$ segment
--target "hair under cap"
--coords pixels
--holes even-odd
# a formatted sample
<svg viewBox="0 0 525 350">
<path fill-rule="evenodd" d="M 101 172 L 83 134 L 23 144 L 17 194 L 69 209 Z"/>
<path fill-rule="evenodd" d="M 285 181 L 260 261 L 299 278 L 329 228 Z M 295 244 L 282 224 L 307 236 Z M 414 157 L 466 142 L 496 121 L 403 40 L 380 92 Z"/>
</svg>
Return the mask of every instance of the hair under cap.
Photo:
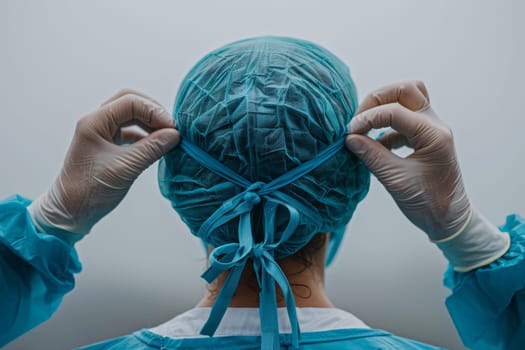
<svg viewBox="0 0 525 350">
<path fill-rule="evenodd" d="M 250 181 L 268 182 L 309 160 L 329 145 L 346 134 L 348 125 L 357 107 L 357 94 L 347 66 L 327 50 L 307 41 L 278 37 L 258 37 L 231 43 L 208 54 L 195 65 L 181 83 L 174 109 L 174 117 L 178 128 L 182 135 L 214 158 Z M 295 233 L 275 251 L 276 257 L 292 255 L 309 242 L 316 233 L 341 231 L 349 221 L 358 203 L 367 193 L 369 186 L 369 172 L 355 155 L 343 149 L 308 174 L 280 190 L 317 213 L 323 220 L 322 224 L 314 223 L 303 215 Z M 224 201 L 244 190 L 207 169 L 177 147 L 162 159 L 159 168 L 159 187 L 194 235 L 198 232 L 201 225 Z M 205 242 L 217 247 L 237 240 L 237 219 L 233 219 L 217 229 Z M 261 240 L 260 220 L 261 214 L 259 208 L 253 208 L 252 217 L 254 239 Z M 278 209 L 275 222 L 276 232 L 283 228 L 286 214 Z"/>
</svg>

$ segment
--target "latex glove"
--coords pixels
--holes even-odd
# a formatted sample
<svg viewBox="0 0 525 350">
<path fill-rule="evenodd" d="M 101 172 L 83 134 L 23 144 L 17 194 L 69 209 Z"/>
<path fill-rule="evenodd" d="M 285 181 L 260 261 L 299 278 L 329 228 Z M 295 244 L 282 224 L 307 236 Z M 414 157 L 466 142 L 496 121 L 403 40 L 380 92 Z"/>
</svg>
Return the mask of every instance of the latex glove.
<svg viewBox="0 0 525 350">
<path fill-rule="evenodd" d="M 436 114 L 430 106 L 428 93 L 423 83 L 418 81 L 413 81 L 393 84 L 377 90 L 365 98 L 349 126 L 351 134 L 346 138 L 346 146 L 363 161 L 390 193 L 398 206 L 408 219 L 427 234 L 431 240 L 442 240 L 459 232 L 468 222 L 471 212 L 471 206 L 465 191 L 455 151 L 452 131 Z M 372 128 L 392 127 L 395 131 L 380 138 L 378 142 L 364 135 Z M 401 158 L 389 150 L 407 145 L 415 150 L 409 157 Z"/>
<path fill-rule="evenodd" d="M 180 137 L 172 117 L 161 105 L 143 94 L 130 90 L 122 90 L 107 101 L 97 110 L 79 120 L 61 171 L 52 187 L 29 206 L 29 211 L 37 228 L 44 232 L 56 230 L 82 234 L 88 233 L 94 224 L 116 207 L 127 193 L 135 179 L 149 166 L 178 144 Z M 146 132 L 130 129 L 131 124 L 139 126 Z"/>
<path fill-rule="evenodd" d="M 347 147 L 365 162 L 369 168 L 390 193 L 398 206 L 410 221 L 427 233 L 429 237 L 442 251 L 457 272 L 466 272 L 490 263 L 502 256 L 510 246 L 509 234 L 503 234 L 479 213 L 473 210 L 465 191 L 455 151 L 452 132 L 430 107 L 428 92 L 422 82 L 413 81 L 389 85 L 372 93 L 365 98 L 349 126 L 351 133 L 346 140 Z M 392 127 L 395 131 L 382 137 L 376 141 L 364 135 L 372 128 Z M 406 158 L 399 157 L 389 150 L 409 145 L 415 151 Z"/>
</svg>

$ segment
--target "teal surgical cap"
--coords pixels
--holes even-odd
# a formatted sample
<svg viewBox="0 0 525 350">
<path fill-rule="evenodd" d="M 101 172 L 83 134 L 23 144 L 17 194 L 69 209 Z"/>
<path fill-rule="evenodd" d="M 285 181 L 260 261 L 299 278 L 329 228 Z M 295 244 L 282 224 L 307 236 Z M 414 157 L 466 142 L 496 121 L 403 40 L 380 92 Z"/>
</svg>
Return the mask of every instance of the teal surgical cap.
<svg viewBox="0 0 525 350">
<path fill-rule="evenodd" d="M 202 276 L 210 282 L 223 271 L 230 270 L 229 279 L 238 279 L 248 259 L 252 259 L 261 289 L 261 308 L 277 282 L 282 290 L 287 288 L 287 280 L 274 260 L 294 254 L 307 244 L 316 233 L 330 233 L 329 261 L 333 258 L 348 223 L 357 205 L 368 192 L 370 177 L 369 172 L 356 156 L 345 149 L 344 143 L 347 127 L 357 107 L 357 94 L 347 66 L 329 51 L 307 41 L 278 37 L 258 37 L 231 43 L 208 54 L 195 65 L 181 83 L 174 109 L 174 117 L 183 142 L 160 161 L 158 180 L 161 191 L 193 233 L 215 249 L 210 258 L 210 269 Z M 212 335 L 237 285 L 227 280 L 219 296 L 203 333 Z M 263 334 L 276 331 L 264 320 L 273 320 L 273 314 L 260 314 Z M 263 335 L 263 348 L 273 348 L 275 337 L 266 339 Z M 289 309 L 290 319 L 294 330 L 294 310 Z M 285 303 L 294 307 L 293 294 Z"/>
</svg>

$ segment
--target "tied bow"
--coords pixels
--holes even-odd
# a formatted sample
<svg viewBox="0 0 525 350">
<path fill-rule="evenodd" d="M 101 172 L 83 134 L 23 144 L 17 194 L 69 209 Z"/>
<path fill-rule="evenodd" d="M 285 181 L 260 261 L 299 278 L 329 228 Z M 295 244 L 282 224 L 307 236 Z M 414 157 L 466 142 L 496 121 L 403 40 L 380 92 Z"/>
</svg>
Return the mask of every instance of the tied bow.
<svg viewBox="0 0 525 350">
<path fill-rule="evenodd" d="M 259 310 L 261 325 L 261 349 L 280 349 L 275 283 L 278 284 L 283 293 L 291 326 L 292 346 L 298 348 L 300 332 L 292 289 L 284 273 L 274 258 L 274 251 L 292 236 L 300 222 L 300 215 L 305 215 L 320 227 L 323 221 L 316 212 L 289 196 L 278 190 L 306 174 L 324 162 L 342 148 L 344 141 L 344 137 L 329 146 L 315 157 L 268 183 L 260 182 L 251 183 L 243 177 L 219 162 L 193 144 L 183 139 L 180 146 L 187 154 L 210 170 L 245 190 L 226 201 L 203 223 L 196 235 L 207 243 L 216 229 L 238 216 L 238 243 L 228 243 L 215 248 L 209 256 L 210 267 L 200 276 L 210 284 L 222 273 L 229 270 L 229 274 L 216 299 L 207 321 L 201 330 L 201 334 L 212 336 L 215 332 L 231 301 L 247 262 L 251 257 L 258 284 L 261 288 Z M 252 235 L 251 212 L 254 205 L 263 204 L 264 240 L 260 243 L 255 243 Z M 275 217 L 278 206 L 286 208 L 288 212 L 288 222 L 279 239 L 275 242 Z"/>
</svg>

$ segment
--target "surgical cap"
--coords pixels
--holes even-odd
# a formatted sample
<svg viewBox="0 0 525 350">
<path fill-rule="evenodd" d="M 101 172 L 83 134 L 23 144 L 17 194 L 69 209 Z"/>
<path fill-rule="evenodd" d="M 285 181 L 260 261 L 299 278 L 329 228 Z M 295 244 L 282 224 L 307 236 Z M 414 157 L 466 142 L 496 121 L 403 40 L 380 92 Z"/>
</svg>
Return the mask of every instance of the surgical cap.
<svg viewBox="0 0 525 350">
<path fill-rule="evenodd" d="M 280 37 L 257 37 L 231 43 L 208 54 L 195 65 L 181 83 L 173 113 L 177 127 L 183 137 L 223 164 L 251 182 L 268 182 L 311 159 L 334 142 L 344 137 L 349 123 L 357 107 L 357 94 L 347 66 L 333 54 L 320 46 L 303 40 Z M 317 232 L 331 233 L 336 247 L 358 203 L 368 193 L 370 174 L 358 158 L 343 148 L 314 170 L 279 190 L 316 214 L 315 220 L 304 212 L 293 235 L 274 250 L 276 258 L 292 255 L 306 245 Z M 197 235 L 202 224 L 226 201 L 244 190 L 208 169 L 178 147 L 161 159 L 158 178 L 161 193 L 166 197 L 193 234 Z M 215 229 L 213 234 L 205 239 L 205 243 L 218 247 L 238 240 L 238 218 L 234 218 Z M 260 204 L 252 210 L 252 232 L 256 241 L 263 241 L 262 220 L 263 214 Z M 277 235 L 285 228 L 288 214 L 281 206 L 275 216 L 275 231 Z"/>
</svg>

